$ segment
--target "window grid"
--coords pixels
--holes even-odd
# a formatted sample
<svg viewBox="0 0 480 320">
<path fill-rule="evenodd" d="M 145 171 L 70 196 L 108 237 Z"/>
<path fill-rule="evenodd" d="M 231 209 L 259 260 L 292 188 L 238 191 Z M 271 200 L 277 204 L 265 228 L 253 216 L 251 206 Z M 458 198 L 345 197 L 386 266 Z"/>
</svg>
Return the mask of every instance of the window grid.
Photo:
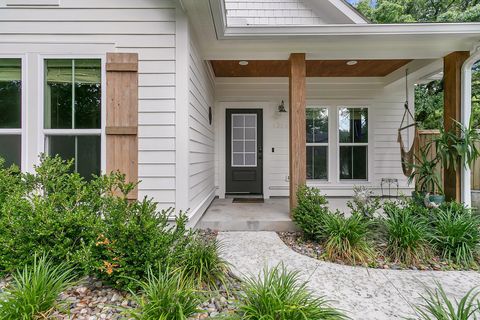
<svg viewBox="0 0 480 320">
<path fill-rule="evenodd" d="M 324 181 L 328 181 L 328 176 L 329 176 L 328 172 L 329 164 L 328 166 L 329 158 L 329 141 L 328 143 L 329 137 L 329 120 L 328 122 L 329 109 L 326 107 L 307 107 L 307 110 L 324 110 L 326 114 L 327 122 L 327 133 L 328 135 L 327 142 L 308 142 L 308 138 L 306 144 L 307 149 L 308 151 L 308 147 L 326 147 L 326 177 L 321 179 L 317 178 L 308 179 L 311 180 Z M 313 152 L 312 153 L 312 162 L 311 160 L 312 170 L 311 170 L 314 174 L 315 170 L 315 159 Z"/>
<path fill-rule="evenodd" d="M 338 174 L 340 181 L 367 181 L 369 173 L 368 167 L 369 155 L 369 139 L 368 134 L 369 130 L 368 125 L 369 125 L 368 116 L 368 107 L 363 106 L 361 107 L 350 107 L 342 106 L 338 108 L 338 126 L 337 130 L 338 136 L 338 153 L 339 159 L 338 166 L 339 170 Z M 366 110 L 367 114 L 366 124 L 367 132 L 367 142 L 355 142 L 355 132 L 352 132 L 352 142 L 340 142 L 340 130 L 342 113 L 342 109 L 346 109 L 358 111 Z M 366 157 L 365 161 L 366 165 L 365 169 L 366 175 L 365 179 L 357 179 L 353 178 L 354 174 L 354 169 L 355 159 L 352 153 L 351 162 L 352 173 L 352 178 L 341 178 L 341 160 L 340 158 L 342 153 L 340 151 L 342 147 L 361 147 L 366 147 Z M 355 130 L 355 127 L 352 128 Z M 348 115 L 351 116 L 351 114 Z M 352 149 L 353 154 L 353 148 Z"/>
<path fill-rule="evenodd" d="M 232 156 L 231 165 L 233 167 L 256 167 L 257 165 L 257 114 L 232 114 L 231 119 L 231 124 L 232 129 L 231 136 L 231 152 Z M 254 134 L 253 138 L 246 138 L 247 129 L 254 129 Z M 247 142 L 253 142 L 253 151 L 247 151 Z M 240 130 L 242 133 L 241 138 L 235 138 L 235 129 Z M 235 147 L 239 145 L 234 142 L 240 142 L 242 147 L 242 151 L 235 151 Z M 247 126 L 246 122 L 247 118 L 253 119 L 253 126 Z M 253 163 L 248 163 L 247 158 L 248 155 L 252 155 Z M 236 125 L 235 119 L 241 120 L 242 125 Z M 237 162 L 236 163 L 237 155 L 241 157 L 242 161 L 241 163 Z"/>
</svg>

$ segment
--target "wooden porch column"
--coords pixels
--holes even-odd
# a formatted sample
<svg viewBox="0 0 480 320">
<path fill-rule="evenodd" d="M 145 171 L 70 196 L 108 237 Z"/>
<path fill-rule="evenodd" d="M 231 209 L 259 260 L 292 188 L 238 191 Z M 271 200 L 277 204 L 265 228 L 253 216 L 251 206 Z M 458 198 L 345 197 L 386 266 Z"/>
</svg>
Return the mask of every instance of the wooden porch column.
<svg viewBox="0 0 480 320">
<path fill-rule="evenodd" d="M 289 60 L 290 64 L 289 85 L 289 106 L 290 110 L 289 115 L 289 164 L 290 186 L 290 213 L 297 203 L 296 194 L 298 186 L 306 183 L 306 66 L 304 53 L 291 53 Z"/>
<path fill-rule="evenodd" d="M 444 57 L 444 127 L 446 131 L 455 129 L 453 120 L 461 122 L 461 74 L 462 66 L 469 56 L 469 52 L 463 51 L 456 51 Z M 461 167 L 460 164 L 457 168 L 449 170 L 444 169 L 444 190 L 447 201 L 454 200 L 461 201 Z"/>
</svg>

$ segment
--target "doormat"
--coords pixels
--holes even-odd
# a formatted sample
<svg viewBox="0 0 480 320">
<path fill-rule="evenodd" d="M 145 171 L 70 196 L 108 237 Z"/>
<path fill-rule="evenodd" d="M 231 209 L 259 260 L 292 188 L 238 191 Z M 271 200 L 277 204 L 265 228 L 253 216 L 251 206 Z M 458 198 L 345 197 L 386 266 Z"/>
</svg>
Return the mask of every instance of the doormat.
<svg viewBox="0 0 480 320">
<path fill-rule="evenodd" d="M 234 198 L 232 202 L 235 203 L 264 203 L 264 199 L 262 198 Z"/>
</svg>

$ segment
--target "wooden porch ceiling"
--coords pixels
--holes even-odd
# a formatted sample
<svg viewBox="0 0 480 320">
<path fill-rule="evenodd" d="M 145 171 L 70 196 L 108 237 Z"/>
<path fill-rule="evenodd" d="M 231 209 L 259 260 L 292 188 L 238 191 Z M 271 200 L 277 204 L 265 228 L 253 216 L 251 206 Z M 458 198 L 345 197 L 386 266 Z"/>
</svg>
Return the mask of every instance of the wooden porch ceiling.
<svg viewBox="0 0 480 320">
<path fill-rule="evenodd" d="M 348 60 L 306 60 L 306 77 L 384 77 L 407 64 L 412 60 L 399 60 L 356 60 L 358 64 L 352 65 L 347 65 Z M 290 71 L 289 60 L 248 60 L 248 65 L 240 65 L 238 60 L 212 60 L 211 64 L 216 77 L 288 77 Z"/>
</svg>

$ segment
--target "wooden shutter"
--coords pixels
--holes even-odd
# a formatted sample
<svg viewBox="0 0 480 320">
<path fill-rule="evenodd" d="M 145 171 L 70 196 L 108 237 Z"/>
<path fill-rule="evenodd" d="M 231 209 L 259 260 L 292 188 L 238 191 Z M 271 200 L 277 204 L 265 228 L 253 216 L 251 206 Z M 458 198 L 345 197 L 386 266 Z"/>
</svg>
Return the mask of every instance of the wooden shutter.
<svg viewBox="0 0 480 320">
<path fill-rule="evenodd" d="M 107 172 L 119 171 L 125 174 L 128 182 L 138 182 L 138 55 L 133 53 L 108 53 L 106 69 L 107 73 L 107 89 L 106 140 L 106 146 Z M 135 189 L 127 197 L 132 200 L 137 199 L 139 190 Z"/>
</svg>

